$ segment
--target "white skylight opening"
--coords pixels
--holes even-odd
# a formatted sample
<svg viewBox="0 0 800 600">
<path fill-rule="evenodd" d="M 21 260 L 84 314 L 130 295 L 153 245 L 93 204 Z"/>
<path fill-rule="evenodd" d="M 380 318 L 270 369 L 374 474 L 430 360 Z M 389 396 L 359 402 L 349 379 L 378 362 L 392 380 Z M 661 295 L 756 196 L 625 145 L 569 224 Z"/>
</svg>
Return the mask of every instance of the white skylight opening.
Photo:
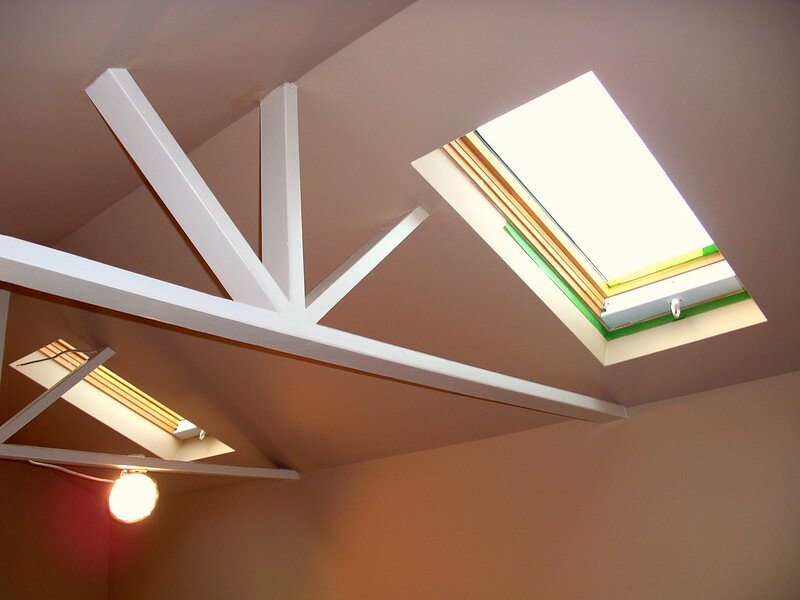
<svg viewBox="0 0 800 600">
<path fill-rule="evenodd" d="M 589 72 L 465 134 L 411 163 L 439 194 L 604 365 L 614 364 L 767 321 L 765 317 L 675 186 L 593 72 Z"/>
<path fill-rule="evenodd" d="M 608 282 L 612 282 L 714 245 L 711 238 L 640 137 L 593 72 L 589 72 L 480 127 L 477 132 L 525 186 Z"/>
</svg>

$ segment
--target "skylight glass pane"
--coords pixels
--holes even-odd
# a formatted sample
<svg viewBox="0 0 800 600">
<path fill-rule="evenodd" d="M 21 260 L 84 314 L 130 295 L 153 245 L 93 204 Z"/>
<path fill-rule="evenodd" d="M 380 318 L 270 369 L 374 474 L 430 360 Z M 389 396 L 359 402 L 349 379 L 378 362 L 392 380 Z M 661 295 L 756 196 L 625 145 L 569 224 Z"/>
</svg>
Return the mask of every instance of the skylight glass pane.
<svg viewBox="0 0 800 600">
<path fill-rule="evenodd" d="M 615 280 L 712 245 L 712 240 L 661 167 L 592 71 L 480 127 L 478 132 L 528 189 L 607 280 Z"/>
</svg>

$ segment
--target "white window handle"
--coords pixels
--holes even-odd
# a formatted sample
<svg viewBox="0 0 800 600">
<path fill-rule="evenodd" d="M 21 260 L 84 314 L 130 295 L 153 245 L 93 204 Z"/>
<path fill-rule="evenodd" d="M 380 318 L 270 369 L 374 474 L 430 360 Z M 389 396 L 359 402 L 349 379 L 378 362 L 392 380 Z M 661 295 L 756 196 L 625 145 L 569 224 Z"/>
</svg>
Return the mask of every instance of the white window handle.
<svg viewBox="0 0 800 600">
<path fill-rule="evenodd" d="M 673 317 L 676 319 L 680 318 L 681 315 L 682 301 L 680 298 L 673 298 L 671 301 L 670 306 Z"/>
</svg>

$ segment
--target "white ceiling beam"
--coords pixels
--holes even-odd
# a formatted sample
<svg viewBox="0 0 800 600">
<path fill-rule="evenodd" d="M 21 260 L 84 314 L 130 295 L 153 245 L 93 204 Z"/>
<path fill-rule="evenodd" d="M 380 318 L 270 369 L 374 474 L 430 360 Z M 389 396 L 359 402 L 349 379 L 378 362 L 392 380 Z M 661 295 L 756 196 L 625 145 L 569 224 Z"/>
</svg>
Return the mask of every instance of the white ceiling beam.
<svg viewBox="0 0 800 600">
<path fill-rule="evenodd" d="M 235 341 L 257 346 L 385 377 L 496 402 L 590 421 L 603 422 L 624 418 L 627 410 L 622 406 L 594 398 L 467 365 L 315 324 L 305 320 L 195 291 L 8 236 L 0 235 L 0 280 L 35 290 Z"/>
<path fill-rule="evenodd" d="M 233 466 L 194 462 L 186 462 L 145 457 L 139 457 L 31 446 L 8 444 L 0 444 L 0 459 L 27 461 L 32 460 L 64 465 L 117 469 L 121 470 L 142 469 L 149 472 L 234 477 L 257 479 L 272 479 L 295 480 L 299 479 L 299 473 L 289 469 Z"/>
<path fill-rule="evenodd" d="M 278 285 L 258 258 L 126 69 L 108 69 L 87 88 L 86 92 L 111 129 L 130 155 L 222 285 L 234 300 L 266 308 L 284 311 L 289 310 L 289 303 Z"/>
<path fill-rule="evenodd" d="M 307 306 L 306 319 L 316 323 L 326 314 L 414 231 L 429 215 L 422 207 L 417 207 L 393 226 L 382 232 L 363 246 L 310 292 L 306 301 Z"/>
<path fill-rule="evenodd" d="M 297 94 L 297 85 L 286 82 L 260 101 L 261 196 L 262 260 L 291 304 L 295 312 L 300 313 L 305 309 L 305 290 L 299 154 Z"/>
<path fill-rule="evenodd" d="M 111 348 L 105 347 L 96 354 L 88 359 L 76 369 L 66 374 L 63 378 L 3 424 L 0 428 L 0 443 L 5 442 L 81 381 L 96 368 L 116 353 Z"/>
<path fill-rule="evenodd" d="M 2 379 L 2 372 L 4 364 L 3 360 L 8 316 L 10 300 L 10 292 L 7 290 L 0 289 L 0 382 Z"/>
</svg>

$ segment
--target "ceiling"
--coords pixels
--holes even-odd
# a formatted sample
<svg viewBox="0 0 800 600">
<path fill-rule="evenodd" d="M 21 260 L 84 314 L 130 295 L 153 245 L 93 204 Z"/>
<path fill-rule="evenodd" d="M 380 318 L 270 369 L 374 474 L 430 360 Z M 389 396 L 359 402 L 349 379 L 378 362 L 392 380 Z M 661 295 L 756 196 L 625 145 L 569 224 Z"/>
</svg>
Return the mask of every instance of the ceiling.
<svg viewBox="0 0 800 600">
<path fill-rule="evenodd" d="M 378 230 L 420 203 L 432 217 L 322 321 L 325 325 L 631 406 L 800 369 L 800 317 L 792 303 L 798 291 L 800 155 L 800 2 L 644 4 L 638 1 L 552 3 L 421 0 L 349 44 L 408 3 L 362 2 L 360 10 L 334 2 L 296 3 L 18 3 L 2 5 L 2 90 L 11 110 L 1 115 L 3 197 L 0 231 L 210 293 L 223 293 L 134 169 L 81 90 L 107 66 L 129 66 L 135 79 L 191 157 L 250 244 L 259 249 L 258 98 L 285 79 L 298 81 L 306 272 L 309 290 Z M 594 70 L 680 190 L 768 318 L 768 323 L 604 368 L 410 167 L 411 161 L 500 114 L 589 70 Z M 118 352 L 108 366 L 238 450 L 222 459 L 244 464 L 279 464 L 307 470 L 450 444 L 554 423 L 555 417 L 387 380 L 201 336 L 14 288 L 6 349 L 6 363 L 60 336 L 82 346 L 110 345 Z M 61 401 L 12 441 L 128 453 L 130 444 Z M 8 417 L 41 391 L 23 377 L 5 368 L 0 391 L 0 420 Z"/>
<path fill-rule="evenodd" d="M 346 6 L 339 0 L 299 2 L 292 0 L 119 0 L 104 2 L 93 0 L 32 0 L 28 1 L 0 0 L 0 83 L 4 109 L 0 114 L 0 131 L 3 141 L 0 165 L 4 207 L 2 232 L 42 243 L 53 244 L 142 183 L 82 90 L 108 67 L 127 67 L 145 89 L 183 148 L 192 149 L 250 110 L 260 98 L 280 84 L 298 77 L 409 4 L 410 0 L 347 0 Z M 46 218 L 34 220 L 28 217 L 32 205 Z"/>
</svg>

